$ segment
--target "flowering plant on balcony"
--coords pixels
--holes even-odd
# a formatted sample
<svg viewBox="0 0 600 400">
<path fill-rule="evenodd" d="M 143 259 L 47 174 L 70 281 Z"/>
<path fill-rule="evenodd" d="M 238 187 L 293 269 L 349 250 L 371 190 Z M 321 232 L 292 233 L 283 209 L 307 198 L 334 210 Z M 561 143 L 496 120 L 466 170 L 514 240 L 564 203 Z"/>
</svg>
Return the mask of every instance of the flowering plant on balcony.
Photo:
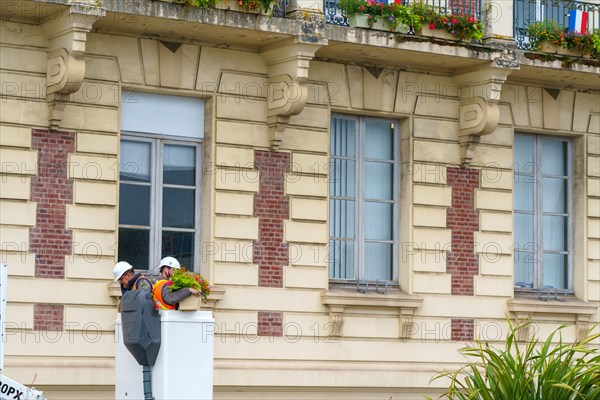
<svg viewBox="0 0 600 400">
<path fill-rule="evenodd" d="M 480 21 L 471 15 L 459 14 L 454 14 L 446 15 L 445 13 L 436 11 L 433 7 L 422 3 L 412 3 L 409 7 L 412 13 L 418 17 L 422 24 L 427 26 L 430 30 L 438 29 L 446 31 L 462 40 L 466 40 L 470 39 L 480 41 L 483 37 L 483 27 Z"/>
<path fill-rule="evenodd" d="M 261 12 L 267 14 L 272 15 L 273 10 L 272 3 L 274 3 L 274 0 L 238 0 L 238 4 L 244 11 L 255 12 Z"/>
<path fill-rule="evenodd" d="M 338 4 L 344 16 L 348 18 L 356 15 L 363 14 L 368 16 L 368 21 L 369 27 L 373 27 L 374 23 L 381 20 L 391 31 L 396 31 L 401 24 L 409 26 L 420 21 L 410 12 L 409 8 L 402 5 L 400 0 L 395 0 L 389 3 L 387 1 L 375 0 L 340 0 Z"/>
<path fill-rule="evenodd" d="M 170 280 L 169 289 L 171 291 L 175 291 L 184 288 L 195 288 L 201 292 L 201 296 L 205 301 L 210 293 L 210 287 L 207 281 L 203 277 L 198 274 L 188 271 L 183 267 L 183 266 L 179 269 L 174 269 L 173 274 Z"/>
<path fill-rule="evenodd" d="M 577 50 L 587 55 L 600 55 L 600 38 L 597 30 L 593 32 L 587 32 L 583 34 L 576 31 L 570 31 L 553 20 L 546 20 L 533 23 L 529 25 L 527 31 L 529 38 L 531 47 L 537 50 L 541 50 L 543 42 L 547 42 L 561 48 Z"/>
</svg>

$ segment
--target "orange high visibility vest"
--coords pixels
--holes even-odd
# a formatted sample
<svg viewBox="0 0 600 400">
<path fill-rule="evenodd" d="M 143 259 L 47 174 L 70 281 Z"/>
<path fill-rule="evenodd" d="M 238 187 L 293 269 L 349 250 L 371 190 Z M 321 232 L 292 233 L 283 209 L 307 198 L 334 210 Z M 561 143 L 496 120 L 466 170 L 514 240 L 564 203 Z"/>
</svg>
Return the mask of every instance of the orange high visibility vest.
<svg viewBox="0 0 600 400">
<path fill-rule="evenodd" d="M 176 305 L 170 305 L 165 303 L 162 297 L 162 289 L 164 285 L 169 282 L 166 280 L 158 280 L 154 285 L 153 292 L 153 296 L 155 309 L 172 310 L 176 309 Z"/>
</svg>

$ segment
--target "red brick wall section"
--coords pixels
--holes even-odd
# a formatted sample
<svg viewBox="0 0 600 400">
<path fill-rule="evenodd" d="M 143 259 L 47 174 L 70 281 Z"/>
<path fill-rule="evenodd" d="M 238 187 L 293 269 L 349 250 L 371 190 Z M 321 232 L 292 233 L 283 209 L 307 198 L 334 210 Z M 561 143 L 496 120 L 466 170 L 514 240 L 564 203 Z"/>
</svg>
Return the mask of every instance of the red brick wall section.
<svg viewBox="0 0 600 400">
<path fill-rule="evenodd" d="M 474 337 L 474 323 L 473 319 L 451 319 L 451 341 L 472 341 Z"/>
<path fill-rule="evenodd" d="M 34 304 L 34 330 L 39 331 L 43 330 L 54 331 L 62 331 L 64 322 L 64 305 L 39 304 Z"/>
<path fill-rule="evenodd" d="M 283 313 L 275 312 L 258 312 L 258 336 L 283 336 Z"/>
<path fill-rule="evenodd" d="M 283 287 L 283 266 L 289 264 L 288 246 L 283 237 L 284 221 L 289 218 L 289 199 L 284 194 L 285 173 L 289 171 L 290 159 L 289 153 L 255 150 L 255 166 L 260 172 L 259 192 L 254 196 L 254 216 L 259 218 L 259 236 L 254 245 L 253 262 L 259 266 L 259 287 Z"/>
<path fill-rule="evenodd" d="M 38 151 L 38 175 L 32 178 L 31 191 L 31 201 L 37 203 L 37 209 L 36 226 L 30 229 L 30 250 L 36 254 L 35 276 L 39 278 L 64 278 L 64 272 L 65 256 L 71 254 L 72 244 L 72 232 L 66 228 L 66 204 L 72 204 L 73 192 L 72 180 L 67 178 L 67 155 L 75 151 L 75 133 L 41 130 L 33 129 L 32 134 L 32 148 Z"/>
<path fill-rule="evenodd" d="M 479 213 L 474 207 L 474 189 L 479 186 L 479 173 L 478 169 L 458 168 L 447 168 L 447 182 L 452 188 L 452 207 L 447 210 L 447 227 L 452 230 L 451 252 L 447 256 L 447 273 L 452 274 L 451 287 L 451 295 L 474 295 L 473 277 L 479 273 L 478 257 L 474 251 L 474 232 L 479 230 Z"/>
</svg>

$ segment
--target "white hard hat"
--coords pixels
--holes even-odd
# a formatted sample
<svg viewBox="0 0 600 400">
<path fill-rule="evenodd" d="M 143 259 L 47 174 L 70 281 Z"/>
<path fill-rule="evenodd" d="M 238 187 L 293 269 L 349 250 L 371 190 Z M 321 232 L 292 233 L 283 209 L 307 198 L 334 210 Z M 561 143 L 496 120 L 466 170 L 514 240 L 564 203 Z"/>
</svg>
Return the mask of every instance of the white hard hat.
<svg viewBox="0 0 600 400">
<path fill-rule="evenodd" d="M 121 261 L 117 263 L 116 263 L 113 270 L 114 280 L 116 281 L 127 271 L 133 269 L 132 265 L 125 261 Z"/>
<path fill-rule="evenodd" d="M 180 264 L 178 260 L 173 257 L 167 256 L 169 257 L 164 257 L 160 262 L 159 269 L 164 266 L 176 269 L 180 269 Z"/>
</svg>

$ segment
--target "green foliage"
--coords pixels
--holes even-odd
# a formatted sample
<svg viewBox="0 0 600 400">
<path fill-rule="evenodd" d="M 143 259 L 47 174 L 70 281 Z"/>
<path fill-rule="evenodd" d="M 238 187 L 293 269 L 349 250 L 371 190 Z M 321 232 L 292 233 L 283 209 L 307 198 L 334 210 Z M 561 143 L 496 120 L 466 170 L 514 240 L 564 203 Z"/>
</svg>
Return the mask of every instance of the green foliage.
<svg viewBox="0 0 600 400">
<path fill-rule="evenodd" d="M 208 7 L 214 8 L 218 2 L 218 0 L 180 0 L 181 3 L 185 5 L 201 8 L 210 8 Z"/>
<path fill-rule="evenodd" d="M 546 41 L 554 45 L 568 49 L 576 49 L 587 55 L 600 55 L 600 38 L 598 30 L 582 34 L 576 31 L 572 32 L 567 30 L 564 26 L 559 25 L 555 20 L 547 20 L 529 24 L 527 31 L 529 38 L 530 44 L 533 49 L 540 50 L 542 43 Z"/>
<path fill-rule="evenodd" d="M 438 29 L 447 31 L 461 40 L 473 40 L 480 41 L 483 37 L 483 25 L 474 17 L 469 15 L 459 14 L 451 14 L 449 15 L 439 12 L 437 8 L 420 2 L 416 2 L 409 5 L 410 12 L 417 17 L 422 25 L 429 29 Z"/>
<path fill-rule="evenodd" d="M 600 339 L 600 334 L 591 334 L 591 330 L 587 332 L 586 337 L 574 343 L 563 343 L 561 331 L 566 325 L 559 327 L 543 343 L 534 337 L 525 342 L 519 343 L 517 339 L 517 331 L 525 328 L 532 323 L 528 322 L 515 326 L 509 323 L 509 330 L 504 349 L 500 349 L 477 339 L 473 345 L 460 350 L 462 354 L 475 360 L 456 371 L 445 371 L 432 379 L 450 378 L 449 390 L 439 398 L 466 400 L 600 400 L 600 357 L 597 343 L 591 343 Z M 559 341 L 553 343 L 557 336 Z"/>
<path fill-rule="evenodd" d="M 200 291 L 203 298 L 206 299 L 210 293 L 210 287 L 207 281 L 199 275 L 185 270 L 183 266 L 179 269 L 174 269 L 173 274 L 171 278 L 171 283 L 169 286 L 169 291 L 175 291 L 184 288 L 192 288 L 196 289 Z"/>
</svg>

